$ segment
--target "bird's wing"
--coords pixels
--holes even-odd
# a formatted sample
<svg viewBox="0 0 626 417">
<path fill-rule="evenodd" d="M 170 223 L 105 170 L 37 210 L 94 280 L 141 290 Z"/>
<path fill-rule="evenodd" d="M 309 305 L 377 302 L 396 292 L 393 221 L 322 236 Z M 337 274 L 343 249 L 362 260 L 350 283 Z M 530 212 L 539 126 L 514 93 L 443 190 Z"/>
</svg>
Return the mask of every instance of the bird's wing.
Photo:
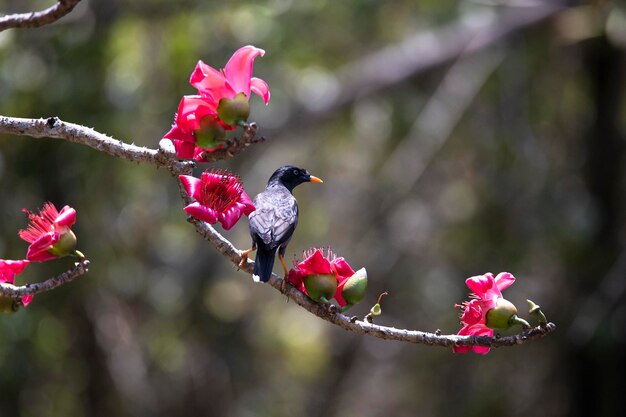
<svg viewBox="0 0 626 417">
<path fill-rule="evenodd" d="M 256 209 L 249 217 L 251 235 L 260 237 L 267 247 L 273 249 L 287 242 L 291 237 L 294 231 L 298 221 L 298 208 L 296 200 L 290 194 L 287 196 L 276 196 L 275 194 L 261 193 L 255 198 L 254 203 Z"/>
</svg>

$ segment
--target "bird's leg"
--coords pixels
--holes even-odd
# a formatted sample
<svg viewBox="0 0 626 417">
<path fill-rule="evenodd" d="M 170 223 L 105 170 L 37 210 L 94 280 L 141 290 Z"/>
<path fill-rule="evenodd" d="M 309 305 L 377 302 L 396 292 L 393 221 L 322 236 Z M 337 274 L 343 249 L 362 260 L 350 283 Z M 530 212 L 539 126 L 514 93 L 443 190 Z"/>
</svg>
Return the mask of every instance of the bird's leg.
<svg viewBox="0 0 626 417">
<path fill-rule="evenodd" d="M 249 253 L 255 250 L 256 250 L 256 245 L 253 245 L 250 249 L 244 250 L 241 254 L 241 259 L 238 265 L 240 267 L 238 268 L 243 268 L 246 264 L 248 260 Z"/>
<path fill-rule="evenodd" d="M 284 274 L 283 279 L 281 286 L 281 291 L 283 294 L 286 290 L 286 287 L 288 272 L 284 259 L 284 255 L 279 250 L 278 257 L 284 270 Z"/>
</svg>

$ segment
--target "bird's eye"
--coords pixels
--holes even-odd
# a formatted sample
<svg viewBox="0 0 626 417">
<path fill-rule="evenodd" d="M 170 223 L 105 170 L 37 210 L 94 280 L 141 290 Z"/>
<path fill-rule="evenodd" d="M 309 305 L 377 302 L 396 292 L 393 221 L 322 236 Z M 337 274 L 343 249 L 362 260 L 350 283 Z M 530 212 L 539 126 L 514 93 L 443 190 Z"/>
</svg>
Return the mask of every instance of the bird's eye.
<svg viewBox="0 0 626 417">
<path fill-rule="evenodd" d="M 300 174 L 299 170 L 297 169 L 293 169 L 292 172 L 295 176 L 299 176 Z"/>
</svg>

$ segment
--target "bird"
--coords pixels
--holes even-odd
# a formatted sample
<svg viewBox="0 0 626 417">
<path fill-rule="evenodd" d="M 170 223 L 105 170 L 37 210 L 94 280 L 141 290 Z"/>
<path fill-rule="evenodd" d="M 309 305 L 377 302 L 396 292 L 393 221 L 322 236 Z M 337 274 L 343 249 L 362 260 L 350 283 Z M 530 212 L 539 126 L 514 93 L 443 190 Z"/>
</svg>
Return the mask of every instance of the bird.
<svg viewBox="0 0 626 417">
<path fill-rule="evenodd" d="M 256 209 L 249 216 L 249 227 L 252 240 L 252 248 L 242 252 L 241 266 L 246 264 L 250 251 L 257 250 L 252 279 L 256 282 L 267 282 L 271 276 L 275 259 L 275 255 L 278 250 L 278 256 L 284 270 L 286 279 L 288 271 L 284 261 L 284 253 L 298 223 L 298 204 L 292 193 L 295 187 L 305 182 L 324 183 L 321 179 L 312 175 L 305 169 L 289 165 L 278 168 L 269 179 L 265 190 L 254 198 L 253 203 Z"/>
</svg>

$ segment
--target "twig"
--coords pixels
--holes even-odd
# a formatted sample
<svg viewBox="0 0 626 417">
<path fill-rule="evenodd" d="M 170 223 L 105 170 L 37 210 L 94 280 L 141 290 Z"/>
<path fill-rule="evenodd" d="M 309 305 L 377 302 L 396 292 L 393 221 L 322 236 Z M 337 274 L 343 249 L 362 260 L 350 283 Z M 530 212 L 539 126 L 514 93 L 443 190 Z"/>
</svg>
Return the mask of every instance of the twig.
<svg viewBox="0 0 626 417">
<path fill-rule="evenodd" d="M 255 138 L 257 127 L 255 122 L 245 125 L 241 138 L 234 138 L 228 141 L 224 147 L 212 152 L 204 152 L 202 155 L 204 162 L 214 162 L 225 159 L 231 158 L 247 149 L 252 144 L 261 142 L 265 140 L 265 138 Z"/>
<path fill-rule="evenodd" d="M 32 295 L 52 290 L 60 286 L 68 283 L 79 277 L 87 272 L 90 262 L 86 259 L 82 259 L 71 269 L 59 275 L 38 283 L 27 284 L 22 286 L 17 286 L 6 283 L 0 283 L 0 294 L 7 297 L 16 298 Z"/>
<path fill-rule="evenodd" d="M 59 0 L 56 4 L 42 11 L 12 14 L 0 17 L 0 31 L 1 31 L 11 28 L 28 28 L 39 27 L 56 21 L 71 12 L 74 8 L 81 0 Z"/>
</svg>

